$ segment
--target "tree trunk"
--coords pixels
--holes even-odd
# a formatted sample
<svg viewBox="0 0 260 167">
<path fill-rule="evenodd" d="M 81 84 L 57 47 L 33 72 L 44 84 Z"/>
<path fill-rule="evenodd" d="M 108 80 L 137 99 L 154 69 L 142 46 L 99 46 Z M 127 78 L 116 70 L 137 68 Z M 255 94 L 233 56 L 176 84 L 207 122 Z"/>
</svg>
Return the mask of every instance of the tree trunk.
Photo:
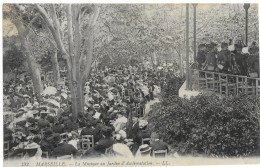
<svg viewBox="0 0 260 167">
<path fill-rule="evenodd" d="M 84 108 L 84 97 L 83 88 L 81 83 L 82 83 L 81 79 L 76 76 L 81 73 L 80 72 L 80 71 L 76 69 L 73 69 L 78 73 L 70 73 L 72 74 L 71 76 L 72 80 L 72 84 L 69 84 L 71 93 L 72 111 L 73 111 L 72 113 L 73 121 L 76 122 L 78 116 L 78 112 L 79 113 L 83 112 Z M 77 66 L 75 65 L 71 65 L 75 67 Z M 74 81 L 73 79 L 74 77 Z"/>
<path fill-rule="evenodd" d="M 30 51 L 30 47 L 26 38 L 29 32 L 19 21 L 14 21 L 13 23 L 15 24 L 17 31 L 18 29 L 18 34 L 21 44 L 22 49 L 21 49 L 26 58 L 28 65 L 32 80 L 34 89 L 34 92 L 38 101 L 42 100 L 41 99 L 42 86 L 41 77 L 39 66 L 36 62 L 34 57 L 32 56 Z"/>
<path fill-rule="evenodd" d="M 38 101 L 42 100 L 41 99 L 41 93 L 43 90 L 42 86 L 41 77 L 39 66 L 35 61 L 35 58 L 33 56 L 29 55 L 26 56 L 26 57 L 28 64 L 29 70 L 32 72 L 30 72 L 33 84 L 34 90 L 34 94 L 35 94 Z"/>
<path fill-rule="evenodd" d="M 57 51 L 55 50 L 54 49 L 52 53 L 51 51 L 51 59 L 52 65 L 53 75 L 54 85 L 58 90 L 58 86 L 60 81 L 60 76 L 59 65 L 57 57 Z"/>
</svg>

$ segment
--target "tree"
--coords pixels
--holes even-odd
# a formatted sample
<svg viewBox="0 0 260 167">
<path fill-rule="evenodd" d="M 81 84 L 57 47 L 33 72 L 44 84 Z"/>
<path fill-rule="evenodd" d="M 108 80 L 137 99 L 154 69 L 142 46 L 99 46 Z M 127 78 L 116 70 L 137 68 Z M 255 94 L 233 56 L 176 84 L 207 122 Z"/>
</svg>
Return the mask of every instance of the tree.
<svg viewBox="0 0 260 167">
<path fill-rule="evenodd" d="M 67 64 L 67 69 L 69 86 L 71 94 L 72 106 L 72 110 L 73 120 L 76 121 L 79 112 L 83 112 L 84 108 L 84 103 L 83 88 L 86 81 L 90 72 L 92 61 L 93 53 L 93 49 L 94 31 L 96 22 L 99 15 L 100 8 L 96 5 L 69 4 L 63 5 L 56 5 L 52 4 L 48 5 L 42 5 L 36 4 L 35 6 L 37 10 L 48 27 L 53 38 L 55 42 L 55 46 L 57 47 L 59 51 L 66 60 Z"/>
<path fill-rule="evenodd" d="M 4 13 L 4 17 L 10 19 L 11 21 L 15 26 L 17 30 L 21 45 L 21 49 L 23 54 L 26 58 L 31 76 L 33 82 L 34 92 L 38 100 L 42 99 L 41 98 L 42 87 L 40 71 L 39 65 L 37 64 L 34 56 L 32 52 L 32 49 L 29 42 L 28 35 L 30 31 L 30 27 L 34 22 L 37 19 L 38 15 L 33 15 L 36 14 L 28 9 L 27 10 L 29 11 L 25 12 L 25 7 L 18 5 L 4 5 L 4 10 L 3 8 Z"/>
<path fill-rule="evenodd" d="M 25 57 L 23 55 L 22 51 L 18 49 L 18 48 L 13 41 L 11 45 L 11 43 L 9 44 L 13 47 L 11 48 L 7 48 L 9 49 L 5 51 L 3 55 L 4 55 L 3 60 L 3 69 L 4 73 L 8 73 L 9 71 L 13 73 L 14 75 L 14 79 L 16 79 L 16 77 L 19 73 L 20 68 L 23 67 L 23 62 L 25 61 Z M 7 42 L 6 40 L 5 42 Z"/>
</svg>

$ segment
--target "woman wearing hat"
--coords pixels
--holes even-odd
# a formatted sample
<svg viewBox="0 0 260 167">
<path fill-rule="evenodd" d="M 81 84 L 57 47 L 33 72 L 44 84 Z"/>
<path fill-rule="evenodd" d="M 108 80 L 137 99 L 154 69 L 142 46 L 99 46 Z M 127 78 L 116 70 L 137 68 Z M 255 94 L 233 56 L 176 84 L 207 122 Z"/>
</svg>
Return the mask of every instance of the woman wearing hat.
<svg viewBox="0 0 260 167">
<path fill-rule="evenodd" d="M 124 139 L 121 134 L 116 134 L 115 137 L 115 144 L 113 144 L 112 149 L 116 156 L 126 158 L 133 158 L 133 155 L 129 148 L 125 143 L 124 145 Z"/>
<path fill-rule="evenodd" d="M 25 153 L 24 159 L 29 159 L 27 160 L 33 159 L 37 159 L 37 160 L 41 159 L 42 153 L 42 149 L 41 151 L 40 145 L 36 144 L 38 143 L 33 142 L 31 143 L 30 143 L 24 148 L 26 151 L 26 155 Z"/>
</svg>

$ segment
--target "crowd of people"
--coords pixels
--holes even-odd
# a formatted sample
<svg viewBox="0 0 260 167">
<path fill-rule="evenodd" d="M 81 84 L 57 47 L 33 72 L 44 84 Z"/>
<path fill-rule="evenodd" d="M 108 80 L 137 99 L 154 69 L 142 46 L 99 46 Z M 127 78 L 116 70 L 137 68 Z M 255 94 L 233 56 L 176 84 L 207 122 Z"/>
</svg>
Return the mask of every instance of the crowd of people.
<svg viewBox="0 0 260 167">
<path fill-rule="evenodd" d="M 127 65 L 122 65 L 111 68 L 106 67 L 94 73 L 91 73 L 89 79 L 86 83 L 83 91 L 85 98 L 84 111 L 79 113 L 76 121 L 72 116 L 72 109 L 69 90 L 65 87 L 53 93 L 42 94 L 43 101 L 39 102 L 34 95 L 31 80 L 29 79 L 12 81 L 5 85 L 4 90 L 4 112 L 6 116 L 4 120 L 4 142 L 5 158 L 12 159 L 21 158 L 28 159 L 55 158 L 68 157 L 81 158 L 111 156 L 131 157 L 140 156 L 152 156 L 155 151 L 160 150 L 168 150 L 167 144 L 161 140 L 156 132 L 152 132 L 147 128 L 148 122 L 143 118 L 146 104 L 151 100 L 153 100 L 165 83 L 166 76 L 150 68 L 147 68 L 140 64 L 135 66 Z"/>
<path fill-rule="evenodd" d="M 231 39 L 229 42 L 223 42 L 219 48 L 216 43 L 212 42 L 207 44 L 201 44 L 198 46 L 197 61 L 198 65 L 198 69 L 203 70 L 212 71 L 230 74 L 248 76 L 248 77 L 257 78 L 259 77 L 259 48 L 255 41 L 248 47 L 244 47 L 241 41 L 236 42 L 234 45 Z"/>
</svg>

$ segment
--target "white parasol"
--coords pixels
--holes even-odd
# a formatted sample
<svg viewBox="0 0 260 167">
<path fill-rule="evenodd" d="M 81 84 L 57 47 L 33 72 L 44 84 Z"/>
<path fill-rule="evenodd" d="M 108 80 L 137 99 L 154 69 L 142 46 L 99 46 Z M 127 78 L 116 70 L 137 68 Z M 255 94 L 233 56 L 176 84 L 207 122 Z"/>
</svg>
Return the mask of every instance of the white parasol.
<svg viewBox="0 0 260 167">
<path fill-rule="evenodd" d="M 48 105 L 51 105 L 58 108 L 60 107 L 60 103 L 53 99 L 48 99 L 43 102 L 44 103 Z"/>
<path fill-rule="evenodd" d="M 57 93 L 57 89 L 54 87 L 50 86 L 46 88 L 45 89 L 42 93 L 44 95 L 55 95 Z"/>
<path fill-rule="evenodd" d="M 67 99 L 67 94 L 65 93 L 61 93 L 61 96 L 65 99 Z"/>
</svg>

